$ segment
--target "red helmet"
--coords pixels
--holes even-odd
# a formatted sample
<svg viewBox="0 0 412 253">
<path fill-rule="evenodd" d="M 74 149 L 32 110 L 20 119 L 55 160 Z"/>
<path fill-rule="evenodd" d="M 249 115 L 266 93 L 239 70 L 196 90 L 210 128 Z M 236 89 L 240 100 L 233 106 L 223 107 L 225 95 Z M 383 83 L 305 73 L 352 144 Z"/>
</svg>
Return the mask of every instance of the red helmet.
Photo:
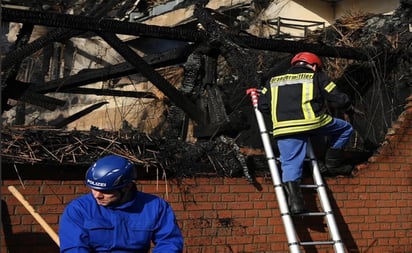
<svg viewBox="0 0 412 253">
<path fill-rule="evenodd" d="M 316 55 L 312 53 L 308 52 L 300 52 L 293 57 L 291 61 L 291 65 L 293 65 L 298 62 L 305 62 L 311 65 L 317 64 L 316 65 L 319 67 L 321 67 L 322 63 L 319 57 Z"/>
</svg>

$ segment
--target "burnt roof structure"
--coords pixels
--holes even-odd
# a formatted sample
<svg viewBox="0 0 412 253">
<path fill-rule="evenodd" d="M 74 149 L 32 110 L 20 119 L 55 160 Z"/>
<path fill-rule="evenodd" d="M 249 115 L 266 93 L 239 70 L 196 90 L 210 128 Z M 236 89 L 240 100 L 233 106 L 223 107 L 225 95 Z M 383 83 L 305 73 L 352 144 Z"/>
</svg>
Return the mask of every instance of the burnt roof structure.
<svg viewBox="0 0 412 253">
<path fill-rule="evenodd" d="M 189 175 L 193 164 L 206 164 L 214 172 L 218 163 L 223 170 L 232 171 L 224 174 L 233 175 L 235 171 L 246 171 L 246 159 L 240 155 L 242 147 L 261 148 L 250 102 L 244 93 L 247 88 L 258 85 L 272 74 L 285 70 L 288 66 L 291 55 L 301 51 L 311 51 L 325 58 L 329 66 L 329 71 L 336 73 L 336 83 L 353 97 L 354 104 L 366 114 L 352 119 L 357 132 L 352 149 L 369 154 L 379 145 L 390 122 L 402 111 L 403 99 L 411 93 L 411 46 L 410 18 L 411 4 L 403 0 L 399 9 L 392 15 L 364 15 L 360 18 L 350 17 L 338 21 L 333 28 L 327 28 L 312 34 L 303 40 L 294 40 L 279 38 L 260 38 L 246 32 L 230 14 L 235 15 L 240 11 L 227 12 L 208 9 L 203 1 L 183 1 L 176 7 L 194 6 L 193 17 L 180 25 L 167 27 L 130 22 L 132 10 L 136 10 L 143 16 L 148 7 L 165 3 L 165 1 L 146 1 L 146 6 L 140 1 L 89 1 L 81 8 L 73 8 L 73 14 L 64 14 L 71 2 L 55 3 L 23 8 L 2 7 L 2 23 L 17 22 L 22 24 L 16 41 L 2 58 L 2 113 L 14 107 L 9 100 L 17 100 L 52 111 L 65 105 L 66 101 L 51 95 L 55 93 L 104 95 L 139 98 L 155 98 L 154 93 L 123 91 L 116 89 L 96 89 L 85 87 L 89 84 L 135 74 L 152 83 L 166 96 L 169 109 L 167 131 L 161 136 L 147 138 L 153 140 L 158 138 L 153 153 L 135 152 L 149 147 L 140 143 L 144 138 L 126 127 L 113 135 L 95 136 L 104 132 L 99 130 L 77 136 L 78 132 L 65 133 L 58 130 L 105 104 L 97 103 L 69 117 L 58 118 L 51 124 L 21 128 L 3 127 L 2 136 L 3 147 L 2 152 L 3 162 L 16 163 L 89 163 L 98 156 L 106 152 L 118 153 L 131 158 L 142 165 L 161 165 L 180 175 Z M 99 36 L 125 60 L 120 63 L 106 63 L 105 67 L 91 69 L 85 68 L 72 75 L 47 80 L 45 76 L 53 66 L 44 65 L 38 82 L 24 82 L 18 75 L 25 68 L 23 60 L 36 54 L 46 58 L 52 43 L 65 43 L 72 37 L 89 38 L 93 36 Z M 182 85 L 177 88 L 156 69 L 183 65 Z M 188 130 L 188 118 L 194 122 L 193 134 L 198 140 L 196 144 L 184 143 Z M 47 26 L 47 33 L 30 42 L 34 26 Z M 223 149 L 238 163 L 232 167 L 222 165 L 229 157 L 219 155 Z M 161 51 L 147 45 L 167 42 L 174 47 Z M 257 1 L 247 8 L 262 8 L 268 1 Z M 102 143 L 95 140 L 109 140 L 120 145 L 114 149 L 110 142 Z M 121 35 L 136 36 L 134 40 L 123 40 Z M 211 162 L 209 154 L 213 154 L 219 162 Z M 404 80 L 404 86 L 398 84 L 397 80 Z M 144 57 L 136 51 L 146 52 Z M 18 4 L 25 2 L 9 1 Z M 164 158 L 163 162 L 159 162 L 160 157 Z"/>
</svg>

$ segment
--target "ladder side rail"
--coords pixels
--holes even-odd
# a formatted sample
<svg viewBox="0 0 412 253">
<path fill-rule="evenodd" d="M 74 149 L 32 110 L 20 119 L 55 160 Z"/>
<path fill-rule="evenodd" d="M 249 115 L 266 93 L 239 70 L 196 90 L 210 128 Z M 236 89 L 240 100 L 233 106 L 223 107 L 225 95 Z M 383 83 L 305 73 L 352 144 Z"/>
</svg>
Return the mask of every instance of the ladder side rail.
<svg viewBox="0 0 412 253">
<path fill-rule="evenodd" d="M 291 215 L 288 206 L 279 171 L 276 164 L 276 160 L 272 149 L 272 145 L 270 139 L 269 132 L 267 131 L 262 113 L 257 109 L 258 95 L 256 89 L 250 89 L 246 92 L 251 95 L 253 105 L 255 114 L 259 128 L 265 152 L 273 182 L 280 211 L 281 215 L 288 241 L 289 247 L 291 253 L 301 253 L 300 244 L 298 239 L 296 233 Z"/>
<path fill-rule="evenodd" d="M 322 178 L 316 158 L 314 153 L 312 144 L 309 139 L 308 144 L 308 155 L 310 159 L 312 164 L 314 181 L 318 185 L 317 189 L 321 205 L 323 209 L 326 214 L 325 217 L 329 230 L 329 232 L 334 242 L 333 246 L 336 253 L 346 253 L 345 248 L 338 229 L 329 200 L 325 185 Z"/>
</svg>

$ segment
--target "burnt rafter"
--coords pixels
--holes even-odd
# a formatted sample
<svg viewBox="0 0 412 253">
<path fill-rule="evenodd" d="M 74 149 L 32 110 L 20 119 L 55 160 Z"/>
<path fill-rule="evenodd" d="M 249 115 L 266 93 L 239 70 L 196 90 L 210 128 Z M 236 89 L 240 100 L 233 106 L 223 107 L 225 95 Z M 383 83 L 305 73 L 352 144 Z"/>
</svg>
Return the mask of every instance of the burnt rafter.
<svg viewBox="0 0 412 253">
<path fill-rule="evenodd" d="M 138 73 L 140 71 L 127 62 L 126 62 L 103 68 L 81 71 L 74 75 L 63 78 L 52 80 L 43 84 L 26 83 L 14 80 L 4 89 L 2 94 L 7 94 L 8 97 L 42 107 L 49 110 L 54 110 L 59 106 L 65 105 L 65 101 L 43 95 L 50 92 L 58 92 L 82 94 L 108 95 L 128 97 L 149 98 L 154 98 L 153 94 L 141 92 L 123 92 L 111 90 L 106 91 L 93 89 L 79 89 L 78 87 L 100 81 L 106 81 L 115 78 Z M 184 62 L 194 47 L 194 45 L 187 45 L 189 46 L 169 50 L 161 53 L 145 56 L 144 60 L 149 63 L 152 67 L 160 67 Z"/>
<path fill-rule="evenodd" d="M 232 39 L 228 35 L 228 27 L 223 27 L 216 22 L 214 17 L 210 13 L 209 9 L 202 8 L 197 4 L 195 9 L 194 14 L 197 19 L 202 25 L 208 34 L 210 43 L 213 47 L 213 45 L 219 48 L 220 52 L 225 59 L 232 68 L 236 71 L 236 75 L 240 76 L 240 79 L 248 83 L 250 81 L 246 78 L 249 76 L 253 76 L 249 73 L 256 73 L 256 65 L 248 65 L 238 60 L 240 58 L 247 59 L 247 54 L 245 48 L 240 47 L 238 44 L 234 43 Z"/>
<path fill-rule="evenodd" d="M 31 92 L 33 93 L 25 93 L 17 100 L 24 102 L 44 108 L 52 111 L 56 109 L 58 107 L 62 106 L 67 102 L 53 97 Z"/>
<path fill-rule="evenodd" d="M 62 91 L 100 81 L 104 81 L 120 77 L 139 73 L 139 70 L 127 62 L 117 64 L 107 67 L 96 69 L 90 69 L 85 71 L 81 71 L 77 74 L 59 79 L 52 80 L 43 84 L 39 84 L 30 86 L 29 91 L 33 91 L 41 93 L 46 93 L 56 91 Z M 192 50 L 192 46 L 173 49 L 157 54 L 148 55 L 142 58 L 154 68 L 180 63 L 185 61 Z"/>
<path fill-rule="evenodd" d="M 57 123 L 54 124 L 54 127 L 57 129 L 63 128 L 64 127 L 82 117 L 88 114 L 106 104 L 108 104 L 108 102 L 104 101 L 105 102 L 100 102 L 91 106 L 90 106 L 85 109 L 70 116 L 66 118 L 65 118 Z"/>
<path fill-rule="evenodd" d="M 321 56 L 327 57 L 344 58 L 358 60 L 363 60 L 367 61 L 378 54 L 374 48 L 364 48 L 342 47 L 329 46 L 324 44 L 316 44 L 304 43 L 300 41 L 272 40 L 250 36 L 235 36 L 229 33 L 228 36 L 232 41 L 241 46 L 249 47 L 260 50 L 265 50 L 279 52 L 297 53 L 303 51 L 309 51 Z"/>
<path fill-rule="evenodd" d="M 36 93 L 25 94 L 30 86 L 30 84 L 22 82 L 16 79 L 22 60 L 22 59 L 14 62 L 10 69 L 4 70 L 3 68 L 2 80 L 4 80 L 2 86 L 2 98 L 1 111 L 2 113 L 6 110 L 10 109 L 11 107 L 8 103 L 9 99 L 19 100 L 24 102 L 28 102 L 34 105 L 40 106 L 47 109 L 51 110 L 55 110 L 57 106 L 65 105 L 65 102 L 61 100 L 51 97 Z M 23 26 L 17 38 L 16 43 L 14 47 L 18 47 L 26 45 L 29 40 L 33 30 L 33 25 L 29 24 Z"/>
<path fill-rule="evenodd" d="M 39 50 L 48 44 L 55 41 L 64 41 L 70 39 L 71 37 L 75 37 L 84 33 L 84 31 L 80 31 L 75 28 L 74 29 L 70 29 L 57 26 L 57 28 L 50 31 L 45 35 L 34 41 L 9 53 L 2 61 L 2 68 L 6 69 L 18 62 L 29 56 L 35 52 Z M 115 0 L 110 1 L 105 1 L 102 3 L 95 6 L 93 11 L 89 12 L 94 14 L 84 13 L 88 16 L 92 16 L 95 18 L 100 18 L 106 15 L 107 11 L 111 9 L 118 2 Z M 1 8 L 3 13 L 3 10 L 8 8 Z M 23 23 L 25 22 L 15 21 L 19 23 Z"/>
<path fill-rule="evenodd" d="M 34 26 L 31 24 L 27 24 L 29 25 L 23 25 L 18 34 L 17 33 L 17 38 L 15 44 L 13 45 L 13 49 L 18 48 L 27 44 L 32 34 Z M 21 60 L 16 62 L 15 62 L 13 67 L 4 72 L 1 79 L 7 81 L 15 79 L 18 73 L 19 68 L 22 62 Z"/>
<path fill-rule="evenodd" d="M 123 97 L 144 98 L 156 98 L 156 97 L 153 93 L 149 92 L 126 91 L 120 90 L 104 89 L 84 88 L 72 88 L 74 89 L 65 90 L 60 92 L 74 94 L 91 94 L 101 96 L 112 96 Z"/>
<path fill-rule="evenodd" d="M 11 68 L 4 71 L 4 69 L 0 79 L 3 80 L 1 87 L 2 92 L 1 95 L 1 112 L 3 112 L 11 107 L 8 103 L 9 98 L 15 99 L 21 96 L 21 95 L 29 86 L 22 84 L 18 82 L 18 89 L 11 89 L 9 84 L 13 82 L 17 82 L 16 79 L 22 61 L 21 60 L 14 63 Z M 24 25 L 17 36 L 16 42 L 14 47 L 19 47 L 23 45 L 27 44 L 31 36 L 33 29 L 33 25 L 29 24 L 28 25 Z"/>
<path fill-rule="evenodd" d="M 30 92 L 22 92 L 27 90 L 31 83 L 27 83 L 16 80 L 10 80 L 2 91 L 2 112 L 10 107 L 7 104 L 8 99 L 19 100 L 23 102 L 31 103 L 31 104 L 45 108 L 49 110 L 56 110 L 57 106 L 61 106 L 65 104 L 65 101 L 51 97 L 36 93 Z"/>
<path fill-rule="evenodd" d="M 4 58 L 1 63 L 3 69 L 7 69 L 20 61 L 36 52 L 46 46 L 46 45 L 55 41 L 62 41 L 71 37 L 74 37 L 85 32 L 83 31 L 74 30 L 63 28 L 56 28 L 46 34 L 46 35 L 39 38 L 32 42 L 18 48 L 8 53 Z M 2 11 L 5 9 L 7 8 L 3 8 Z M 15 21 L 18 22 L 20 21 Z"/>
<path fill-rule="evenodd" d="M 57 13 L 33 11 L 21 10 L 6 8 L 2 8 L 2 20 L 4 21 L 26 23 L 55 27 L 69 28 L 77 30 L 80 29 L 84 31 L 102 31 L 122 34 L 160 38 L 173 39 L 183 41 L 202 41 L 206 35 L 201 32 L 197 32 L 192 29 L 176 28 L 166 27 L 121 21 L 75 15 L 61 14 Z"/>
<path fill-rule="evenodd" d="M 186 97 L 184 96 L 175 88 L 164 78 L 157 72 L 143 59 L 128 46 L 123 43 L 116 35 L 112 33 L 102 32 L 98 32 L 99 37 L 100 36 L 122 56 L 122 57 L 136 68 L 140 70 L 140 72 L 160 90 L 167 96 L 179 107 L 188 114 L 188 116 L 196 122 L 202 124 L 204 119 L 203 115 L 204 113 L 193 103 Z"/>
<path fill-rule="evenodd" d="M 203 31 L 195 31 L 191 29 L 180 27 L 173 28 L 171 27 L 165 27 L 105 19 L 56 13 L 52 13 L 2 8 L 2 20 L 13 22 L 28 23 L 47 26 L 60 27 L 90 31 L 101 31 L 122 34 L 160 38 L 184 41 L 201 42 L 207 38 L 207 34 Z M 248 35 L 240 35 L 232 34 L 228 30 L 228 35 L 233 41 L 241 46 L 250 48 L 280 52 L 296 53 L 300 51 L 313 51 L 321 56 L 353 59 L 360 60 L 369 60 L 371 55 L 376 55 L 375 51 L 368 48 L 362 49 L 346 47 L 335 47 L 326 45 L 305 43 L 298 41 L 275 40 L 271 39 L 260 38 Z"/>
</svg>

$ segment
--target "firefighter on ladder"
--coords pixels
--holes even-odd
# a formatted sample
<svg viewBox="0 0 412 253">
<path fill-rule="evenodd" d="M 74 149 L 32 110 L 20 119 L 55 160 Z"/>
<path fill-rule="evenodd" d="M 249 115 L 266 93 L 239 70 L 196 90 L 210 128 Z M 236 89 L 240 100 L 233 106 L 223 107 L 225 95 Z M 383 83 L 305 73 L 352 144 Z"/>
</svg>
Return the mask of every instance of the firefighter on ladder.
<svg viewBox="0 0 412 253">
<path fill-rule="evenodd" d="M 353 131 L 351 124 L 344 120 L 333 117 L 326 113 L 327 109 L 326 105 L 342 110 L 347 114 L 353 113 L 354 109 L 348 96 L 338 90 L 336 84 L 321 70 L 322 62 L 318 56 L 309 52 L 302 52 L 295 55 L 291 61 L 291 67 L 284 74 L 271 77 L 259 95 L 258 108 L 262 113 L 270 113 L 273 125 L 273 133 L 279 149 L 282 172 L 282 178 L 288 197 L 289 210 L 294 214 L 306 212 L 303 197 L 300 186 L 308 138 L 310 135 L 329 136 L 330 140 L 330 147 L 326 152 L 324 165 L 319 165 L 330 174 L 349 174 L 354 166 L 345 163 L 342 153 L 344 147 L 348 142 Z"/>
</svg>

